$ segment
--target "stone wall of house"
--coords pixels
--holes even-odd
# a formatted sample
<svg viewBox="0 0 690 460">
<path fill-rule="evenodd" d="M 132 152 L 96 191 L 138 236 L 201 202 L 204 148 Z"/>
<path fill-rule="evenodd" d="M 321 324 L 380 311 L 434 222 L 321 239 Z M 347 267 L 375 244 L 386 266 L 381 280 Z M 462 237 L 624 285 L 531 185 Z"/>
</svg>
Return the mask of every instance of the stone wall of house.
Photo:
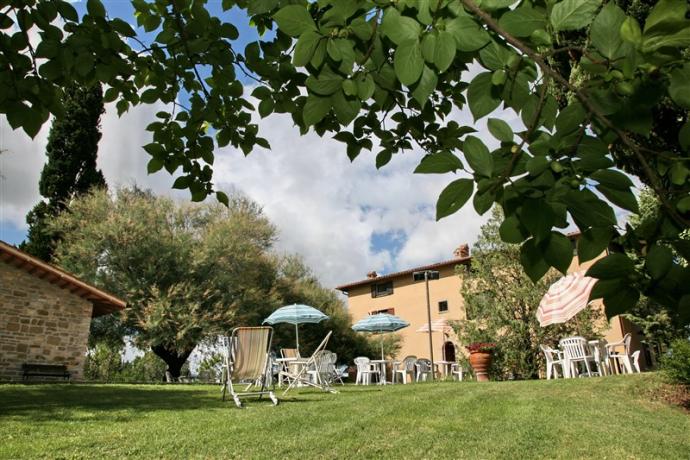
<svg viewBox="0 0 690 460">
<path fill-rule="evenodd" d="M 22 363 L 66 364 L 73 380 L 82 379 L 83 369 L 93 305 L 89 301 L 59 287 L 0 260 L 0 380 L 22 380 Z"/>
</svg>

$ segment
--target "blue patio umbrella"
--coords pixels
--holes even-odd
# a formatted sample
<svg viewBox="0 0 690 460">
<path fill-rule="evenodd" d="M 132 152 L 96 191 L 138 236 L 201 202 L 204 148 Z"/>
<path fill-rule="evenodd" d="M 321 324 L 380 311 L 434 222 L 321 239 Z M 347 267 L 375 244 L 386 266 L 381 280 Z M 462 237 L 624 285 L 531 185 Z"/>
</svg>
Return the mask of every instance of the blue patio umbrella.
<svg viewBox="0 0 690 460">
<path fill-rule="evenodd" d="M 294 304 L 279 308 L 263 321 L 263 323 L 273 324 L 284 323 L 294 324 L 296 333 L 296 347 L 299 352 L 299 344 L 298 325 L 304 323 L 318 323 L 329 318 L 330 317 L 315 308 L 304 304 Z"/>
<path fill-rule="evenodd" d="M 376 314 L 368 316 L 362 319 L 352 326 L 352 329 L 359 332 L 364 332 L 377 333 L 381 334 L 385 332 L 394 332 L 409 326 L 409 323 L 397 316 L 385 313 Z M 384 360 L 383 341 L 383 335 L 381 338 L 381 359 Z"/>
</svg>

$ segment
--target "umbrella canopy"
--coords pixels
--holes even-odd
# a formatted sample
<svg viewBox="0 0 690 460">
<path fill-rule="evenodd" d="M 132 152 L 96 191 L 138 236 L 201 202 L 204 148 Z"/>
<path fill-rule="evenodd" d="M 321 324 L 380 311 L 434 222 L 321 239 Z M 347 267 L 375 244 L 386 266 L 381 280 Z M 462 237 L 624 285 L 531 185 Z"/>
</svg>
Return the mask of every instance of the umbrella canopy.
<svg viewBox="0 0 690 460">
<path fill-rule="evenodd" d="M 542 327 L 553 324 L 563 323 L 574 317 L 577 313 L 586 308 L 589 302 L 589 296 L 593 287 L 597 279 L 585 276 L 583 272 L 576 272 L 562 278 L 549 287 L 547 292 L 540 302 L 537 312 L 537 317 Z"/>
<path fill-rule="evenodd" d="M 448 323 L 446 319 L 438 319 L 431 322 L 431 332 L 441 332 L 448 333 L 452 331 L 452 327 Z M 426 323 L 415 331 L 421 333 L 428 333 L 430 329 L 429 327 L 429 323 Z"/>
<path fill-rule="evenodd" d="M 270 324 L 286 323 L 295 325 L 296 337 L 296 347 L 299 351 L 299 344 L 298 325 L 304 323 L 318 323 L 329 318 L 330 317 L 315 308 L 304 304 L 294 304 L 279 308 L 275 311 L 267 318 L 262 322 Z"/>
<path fill-rule="evenodd" d="M 352 326 L 352 329 L 359 332 L 381 333 L 388 332 L 393 332 L 409 326 L 408 322 L 394 315 L 383 313 L 379 314 L 371 315 L 362 319 Z M 384 360 L 383 343 L 383 335 L 381 338 L 381 359 Z"/>
</svg>

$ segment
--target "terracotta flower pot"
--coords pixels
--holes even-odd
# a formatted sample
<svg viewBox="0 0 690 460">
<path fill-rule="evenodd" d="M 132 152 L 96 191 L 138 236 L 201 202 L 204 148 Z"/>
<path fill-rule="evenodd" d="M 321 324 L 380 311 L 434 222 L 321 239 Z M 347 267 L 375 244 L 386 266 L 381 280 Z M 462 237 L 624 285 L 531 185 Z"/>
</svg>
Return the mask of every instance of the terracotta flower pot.
<svg viewBox="0 0 690 460">
<path fill-rule="evenodd" d="M 471 365 L 474 370 L 476 377 L 477 381 L 489 381 L 489 377 L 488 373 L 492 360 L 492 353 L 490 352 L 479 351 L 471 353 L 469 358 Z"/>
</svg>

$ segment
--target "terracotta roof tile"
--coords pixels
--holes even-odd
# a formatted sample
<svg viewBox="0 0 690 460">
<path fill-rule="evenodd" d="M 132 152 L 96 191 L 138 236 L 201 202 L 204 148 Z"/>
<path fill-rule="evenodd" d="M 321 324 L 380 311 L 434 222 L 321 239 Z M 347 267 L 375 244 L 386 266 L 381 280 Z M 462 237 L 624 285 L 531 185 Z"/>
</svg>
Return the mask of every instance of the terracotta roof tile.
<svg viewBox="0 0 690 460">
<path fill-rule="evenodd" d="M 60 287 L 68 290 L 78 296 L 89 300 L 93 305 L 93 316 L 100 316 L 124 309 L 126 305 L 124 301 L 77 278 L 73 275 L 63 270 L 34 257 L 0 240 L 0 260 L 16 267 L 22 269 L 35 276 Z"/>
<path fill-rule="evenodd" d="M 407 275 L 411 275 L 413 272 L 427 270 L 431 270 L 444 267 L 451 265 L 456 265 L 464 263 L 469 263 L 471 259 L 471 256 L 467 257 L 462 257 L 423 266 L 413 268 L 401 271 L 362 280 L 338 286 L 335 289 L 345 292 L 350 290 L 352 288 L 379 282 Z"/>
</svg>

